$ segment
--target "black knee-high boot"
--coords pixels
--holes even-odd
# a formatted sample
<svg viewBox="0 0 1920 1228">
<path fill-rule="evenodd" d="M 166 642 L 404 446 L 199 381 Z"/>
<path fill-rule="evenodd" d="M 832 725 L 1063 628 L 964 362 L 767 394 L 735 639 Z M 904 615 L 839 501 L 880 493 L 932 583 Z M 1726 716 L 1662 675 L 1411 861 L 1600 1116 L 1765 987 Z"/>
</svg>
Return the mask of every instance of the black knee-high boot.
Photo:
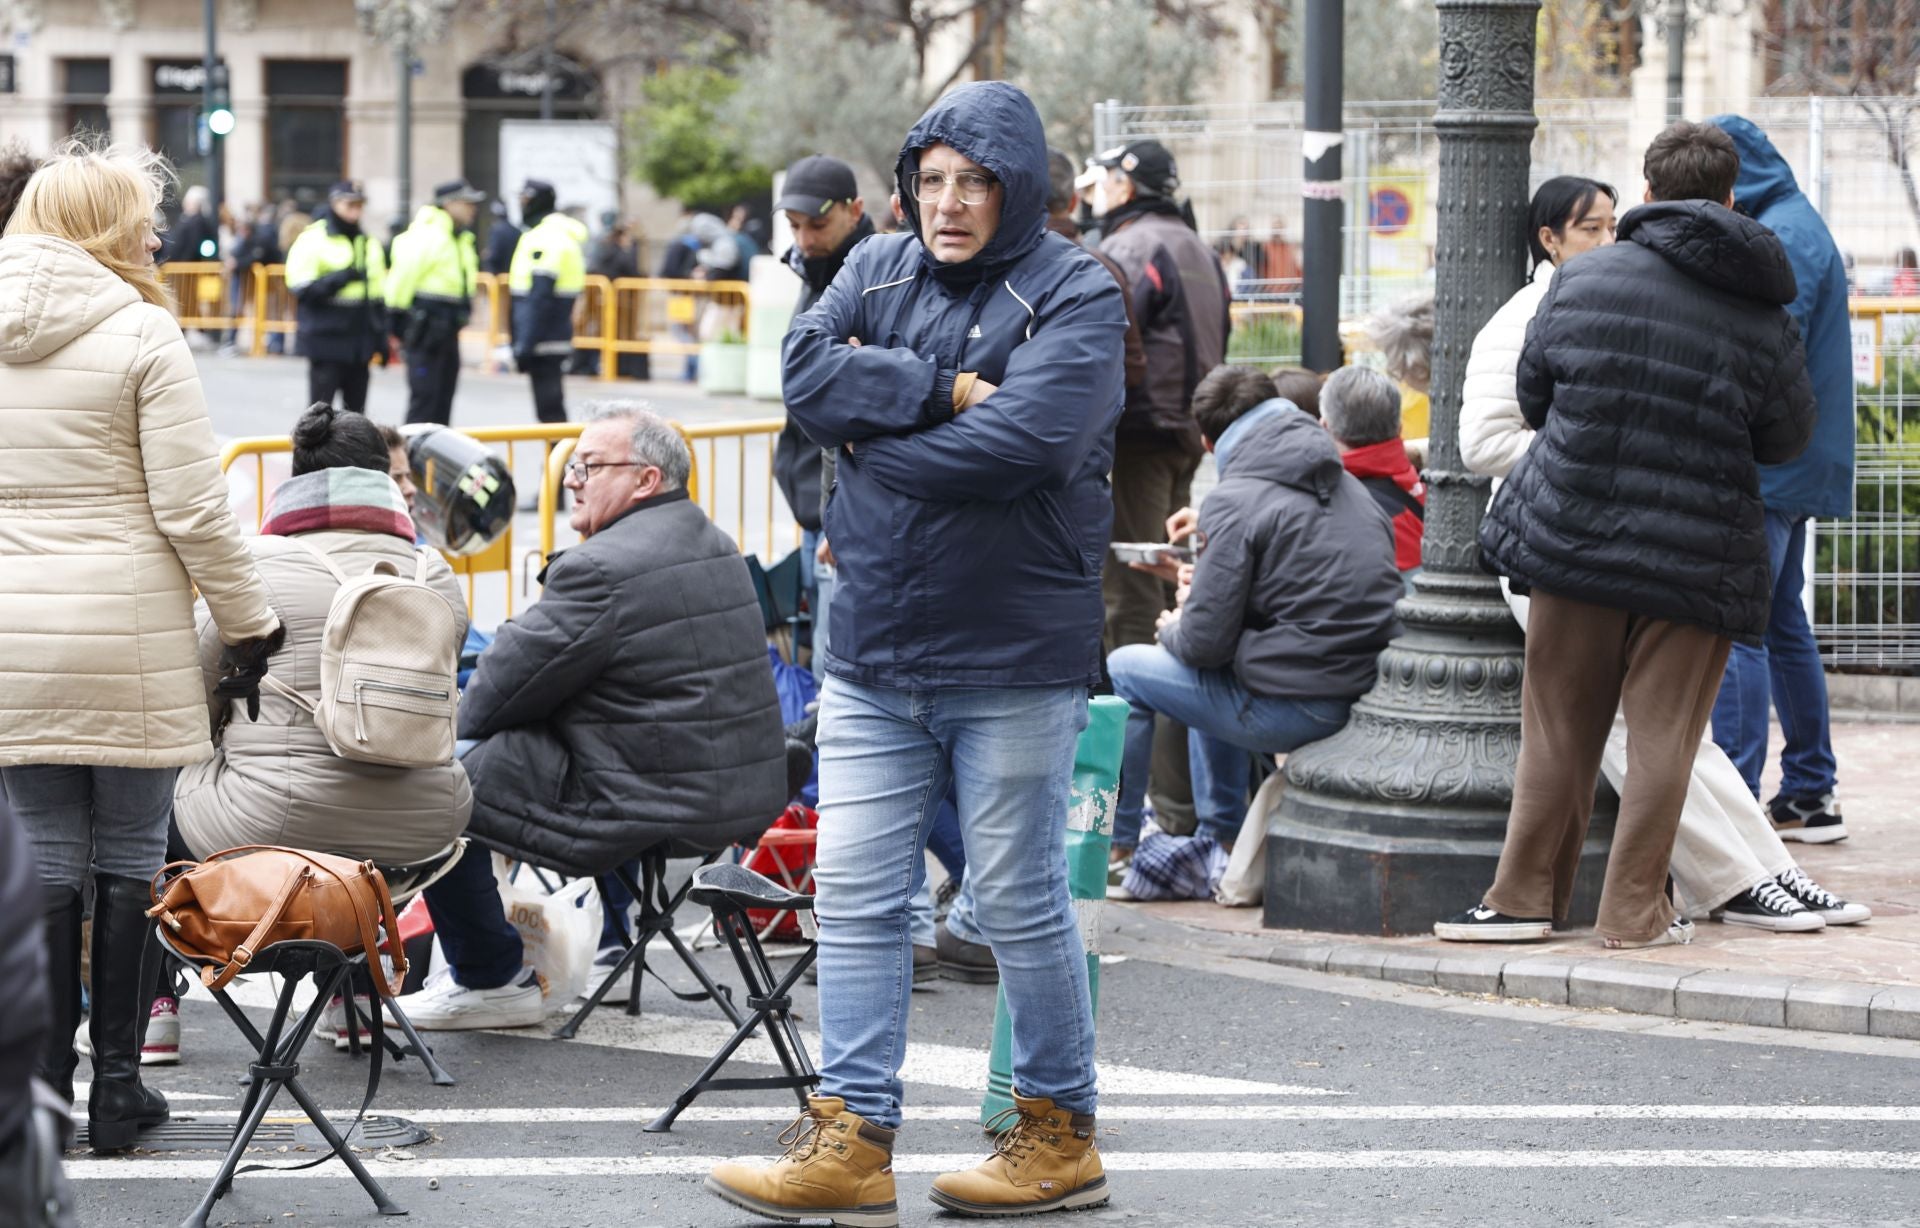
<svg viewBox="0 0 1920 1228">
<path fill-rule="evenodd" d="M 70 887 L 45 887 L 46 899 L 43 923 L 50 979 L 52 1021 L 46 1034 L 38 1075 L 70 1103 L 73 1098 L 73 1077 L 79 1061 L 73 1043 L 81 1018 L 81 932 L 84 908 L 80 891 Z"/>
<path fill-rule="evenodd" d="M 88 1102 L 90 1144 L 95 1152 L 122 1150 L 133 1143 L 138 1131 L 167 1121 L 170 1111 L 165 1098 L 140 1082 L 140 1055 L 152 1000 L 153 970 L 147 954 L 153 923 L 145 914 L 150 894 L 147 882 L 101 874 L 95 876 L 96 897 L 93 924 L 90 1034 L 94 1075 Z"/>
</svg>

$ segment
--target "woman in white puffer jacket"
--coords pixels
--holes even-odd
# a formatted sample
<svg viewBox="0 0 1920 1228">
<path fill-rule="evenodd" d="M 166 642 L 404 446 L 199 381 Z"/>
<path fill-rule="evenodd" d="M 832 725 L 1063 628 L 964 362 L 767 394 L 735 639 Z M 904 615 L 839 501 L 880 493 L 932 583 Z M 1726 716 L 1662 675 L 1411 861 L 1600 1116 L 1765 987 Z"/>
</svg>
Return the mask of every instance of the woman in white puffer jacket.
<svg viewBox="0 0 1920 1228">
<path fill-rule="evenodd" d="M 1796 864 L 1731 761 L 1708 734 L 1698 750 L 1672 856 L 1671 873 L 1686 913 L 1776 931 L 1803 931 L 1863 921 L 1872 915 L 1866 906 L 1843 901 L 1817 884 Z M 1608 185 L 1574 176 L 1549 180 L 1537 190 L 1529 213 L 1529 242 L 1536 267 L 1532 278 L 1490 318 L 1472 344 L 1464 382 L 1459 435 L 1464 462 L 1470 470 L 1502 480 L 1519 464 L 1534 436 L 1518 405 L 1515 372 L 1529 326 L 1558 266 L 1582 253 L 1614 241 L 1616 193 Z M 1603 755 L 1603 773 L 1617 792 L 1626 774 L 1626 730 L 1617 724 Z M 1507 598 L 1524 630 L 1527 620 L 1527 598 L 1510 594 Z M 1442 938 L 1476 938 L 1443 922 L 1435 931 Z"/>
</svg>

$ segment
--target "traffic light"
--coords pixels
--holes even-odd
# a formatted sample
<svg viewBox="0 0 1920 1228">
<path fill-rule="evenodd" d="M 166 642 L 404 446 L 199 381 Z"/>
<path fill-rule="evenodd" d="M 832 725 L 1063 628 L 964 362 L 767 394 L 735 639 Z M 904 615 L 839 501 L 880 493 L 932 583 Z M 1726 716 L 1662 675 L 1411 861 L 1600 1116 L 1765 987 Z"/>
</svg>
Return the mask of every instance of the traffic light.
<svg viewBox="0 0 1920 1228">
<path fill-rule="evenodd" d="M 235 118 L 231 106 L 228 70 L 225 64 L 215 64 L 211 70 L 205 121 L 208 131 L 216 137 L 223 137 L 232 133 L 235 126 Z"/>
</svg>

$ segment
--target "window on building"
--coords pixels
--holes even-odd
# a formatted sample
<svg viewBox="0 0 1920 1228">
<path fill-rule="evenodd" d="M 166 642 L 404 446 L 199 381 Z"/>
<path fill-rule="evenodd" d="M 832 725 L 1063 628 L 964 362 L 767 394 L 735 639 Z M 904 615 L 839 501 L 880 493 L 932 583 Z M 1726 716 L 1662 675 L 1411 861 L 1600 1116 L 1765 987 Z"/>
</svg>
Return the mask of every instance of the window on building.
<svg viewBox="0 0 1920 1228">
<path fill-rule="evenodd" d="M 149 60 L 148 79 L 152 96 L 151 129 L 148 144 L 168 159 L 178 173 L 180 190 L 209 183 L 208 165 L 200 144 L 200 114 L 206 69 L 201 60 Z M 163 207 L 171 219 L 177 212 L 177 201 L 170 199 Z"/>
<path fill-rule="evenodd" d="M 288 61 L 269 61 L 266 66 L 267 93 L 270 99 L 266 193 L 270 200 L 294 199 L 310 211 L 325 199 L 329 186 L 345 177 L 347 64 L 342 61 Z"/>
<path fill-rule="evenodd" d="M 62 88 L 67 130 L 73 135 L 91 134 L 110 135 L 110 121 L 107 105 L 107 96 L 110 92 L 111 66 L 107 59 L 69 59 L 61 62 Z"/>
</svg>

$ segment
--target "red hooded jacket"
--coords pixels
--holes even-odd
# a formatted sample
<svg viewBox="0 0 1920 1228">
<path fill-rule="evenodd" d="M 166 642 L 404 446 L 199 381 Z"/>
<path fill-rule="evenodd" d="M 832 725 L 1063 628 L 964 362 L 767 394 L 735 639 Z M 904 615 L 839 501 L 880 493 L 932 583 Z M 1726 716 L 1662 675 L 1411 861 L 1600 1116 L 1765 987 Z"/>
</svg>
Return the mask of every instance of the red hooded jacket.
<svg viewBox="0 0 1920 1228">
<path fill-rule="evenodd" d="M 1345 452 L 1342 457 L 1344 468 L 1362 483 L 1391 518 L 1395 537 L 1396 565 L 1403 573 L 1421 566 L 1421 544 L 1423 532 L 1425 486 L 1406 454 L 1403 441 L 1396 438 Z"/>
</svg>

